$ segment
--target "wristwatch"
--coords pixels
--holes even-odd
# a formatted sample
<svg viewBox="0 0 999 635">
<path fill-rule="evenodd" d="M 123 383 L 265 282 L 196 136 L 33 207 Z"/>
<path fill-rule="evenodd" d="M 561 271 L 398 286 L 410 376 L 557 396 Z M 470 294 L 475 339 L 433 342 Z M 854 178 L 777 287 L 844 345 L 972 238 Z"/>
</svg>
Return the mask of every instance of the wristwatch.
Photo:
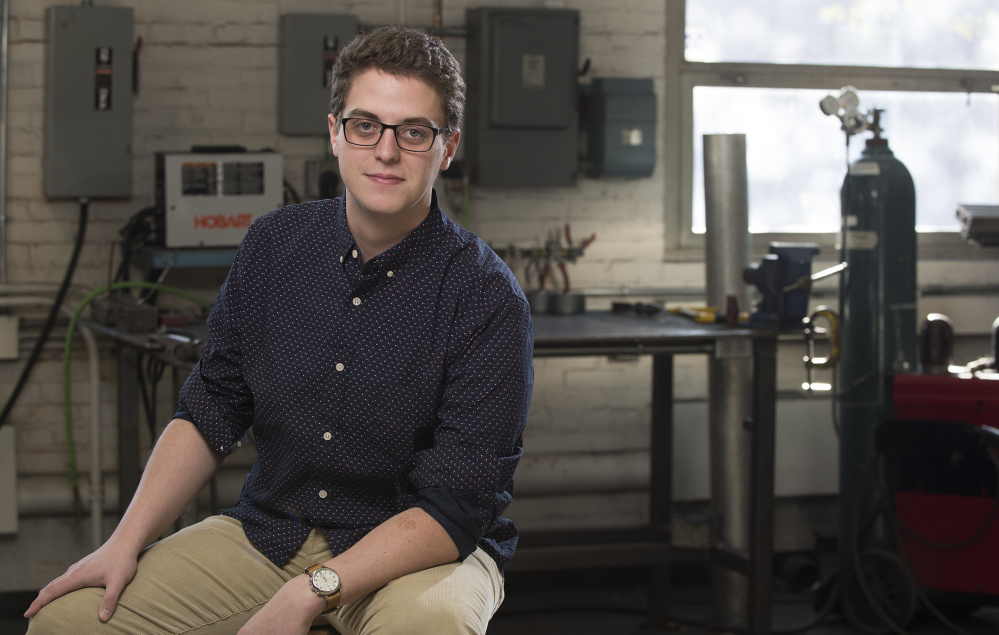
<svg viewBox="0 0 999 635">
<path fill-rule="evenodd" d="M 309 575 L 311 580 L 311 588 L 315 593 L 326 600 L 326 607 L 323 613 L 329 612 L 337 608 L 340 604 L 341 588 L 339 575 L 332 569 L 318 563 L 305 568 L 305 573 Z"/>
</svg>

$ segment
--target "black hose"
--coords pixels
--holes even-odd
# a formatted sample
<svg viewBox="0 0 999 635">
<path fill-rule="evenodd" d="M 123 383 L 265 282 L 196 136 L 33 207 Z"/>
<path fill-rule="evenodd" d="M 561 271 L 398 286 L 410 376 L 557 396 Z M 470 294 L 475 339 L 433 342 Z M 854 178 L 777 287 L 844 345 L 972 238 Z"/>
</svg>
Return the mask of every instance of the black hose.
<svg viewBox="0 0 999 635">
<path fill-rule="evenodd" d="M 34 347 L 24 367 L 11 395 L 8 399 L 0 415 L 0 429 L 6 423 L 13 408 L 21 392 L 26 384 L 32 370 L 50 334 L 69 288 L 77 265 L 78 258 L 84 242 L 86 229 L 88 223 L 89 199 L 81 198 L 80 203 L 79 225 L 73 251 L 64 278 Z"/>
</svg>

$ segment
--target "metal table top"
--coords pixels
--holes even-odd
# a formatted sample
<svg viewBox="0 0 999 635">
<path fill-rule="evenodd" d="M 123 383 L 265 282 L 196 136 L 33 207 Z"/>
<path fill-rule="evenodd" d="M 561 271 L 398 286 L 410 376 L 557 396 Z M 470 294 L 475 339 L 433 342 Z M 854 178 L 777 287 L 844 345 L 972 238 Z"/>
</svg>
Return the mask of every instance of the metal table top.
<svg viewBox="0 0 999 635">
<path fill-rule="evenodd" d="M 532 315 L 536 355 L 580 355 L 633 353 L 638 354 L 711 352 L 719 340 L 747 340 L 757 338 L 776 337 L 773 331 L 695 322 L 689 318 L 664 311 L 650 316 L 606 311 L 588 311 L 577 315 Z"/>
</svg>

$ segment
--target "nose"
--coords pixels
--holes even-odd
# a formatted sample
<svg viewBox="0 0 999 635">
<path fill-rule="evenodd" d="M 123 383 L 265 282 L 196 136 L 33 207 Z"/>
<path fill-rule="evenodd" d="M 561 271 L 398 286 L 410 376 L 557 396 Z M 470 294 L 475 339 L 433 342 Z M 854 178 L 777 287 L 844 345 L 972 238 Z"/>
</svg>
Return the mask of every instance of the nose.
<svg viewBox="0 0 999 635">
<path fill-rule="evenodd" d="M 401 151 L 397 143 L 395 135 L 395 130 L 386 128 L 383 131 L 382 135 L 375 147 L 375 151 L 376 157 L 380 160 L 388 162 L 397 160 Z"/>
</svg>

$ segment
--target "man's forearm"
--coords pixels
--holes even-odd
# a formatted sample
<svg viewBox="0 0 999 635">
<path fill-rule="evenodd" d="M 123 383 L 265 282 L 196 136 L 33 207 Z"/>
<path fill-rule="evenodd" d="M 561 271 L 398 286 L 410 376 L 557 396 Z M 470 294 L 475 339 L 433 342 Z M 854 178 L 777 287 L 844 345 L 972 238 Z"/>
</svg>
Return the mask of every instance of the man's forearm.
<svg viewBox="0 0 999 635">
<path fill-rule="evenodd" d="M 136 492 L 111 539 L 132 550 L 137 554 L 154 541 L 176 520 L 184 509 L 197 495 L 216 471 L 222 459 L 210 448 L 200 431 L 191 422 L 181 419 L 174 419 L 161 434 L 145 467 Z"/>
<path fill-rule="evenodd" d="M 412 508 L 397 515 L 375 528 L 349 549 L 326 563 L 340 575 L 342 586 L 341 603 L 351 602 L 401 576 L 435 566 L 455 561 L 459 555 L 457 547 L 442 526 L 422 509 Z"/>
</svg>

